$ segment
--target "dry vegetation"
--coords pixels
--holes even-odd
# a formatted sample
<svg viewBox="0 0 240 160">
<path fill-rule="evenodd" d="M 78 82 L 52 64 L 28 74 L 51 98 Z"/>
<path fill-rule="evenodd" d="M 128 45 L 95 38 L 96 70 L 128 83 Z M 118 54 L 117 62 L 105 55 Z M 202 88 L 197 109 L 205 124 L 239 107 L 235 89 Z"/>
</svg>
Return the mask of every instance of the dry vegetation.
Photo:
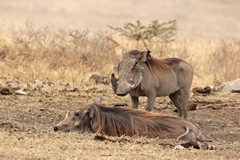
<svg viewBox="0 0 240 160">
<path fill-rule="evenodd" d="M 67 110 L 73 111 L 77 106 L 89 103 L 97 96 L 103 96 L 106 104 L 111 105 L 118 102 L 129 104 L 129 97 L 118 97 L 114 96 L 108 83 L 96 84 L 89 80 L 93 73 L 109 77 L 113 71 L 114 66 L 120 56 L 123 49 L 134 49 L 145 50 L 147 46 L 155 57 L 181 57 L 194 66 L 195 73 L 193 86 L 218 85 L 223 82 L 240 77 L 240 41 L 236 40 L 215 42 L 211 41 L 200 41 L 196 39 L 181 39 L 176 36 L 174 41 L 163 41 L 157 38 L 143 41 L 124 37 L 112 30 L 100 31 L 95 31 L 72 29 L 54 29 L 46 26 L 41 27 L 28 22 L 23 28 L 9 28 L 8 32 L 0 32 L 0 85 L 6 86 L 5 82 L 11 79 L 14 81 L 14 87 L 24 88 L 30 94 L 26 96 L 13 95 L 7 96 L 0 95 L 0 139 L 0 159 L 140 159 L 239 159 L 240 138 L 239 131 L 239 108 L 239 95 L 214 94 L 207 98 L 199 95 L 198 99 L 214 101 L 220 99 L 225 102 L 235 104 L 235 106 L 218 110 L 213 110 L 209 108 L 194 111 L 190 113 L 191 120 L 198 125 L 206 136 L 215 139 L 213 150 L 198 150 L 194 149 L 174 150 L 175 142 L 166 140 L 122 137 L 114 142 L 104 142 L 94 140 L 94 135 L 88 135 L 76 133 L 54 133 L 52 129 L 52 121 L 62 119 Z M 79 92 L 58 93 L 54 85 L 42 92 L 44 88 L 31 88 L 30 84 L 33 84 L 34 80 L 40 80 L 52 84 L 67 83 L 77 88 Z M 158 110 L 173 108 L 168 99 L 157 99 Z M 141 107 L 145 106 L 141 102 Z"/>
<path fill-rule="evenodd" d="M 40 27 L 28 22 L 25 27 L 12 29 L 7 33 L 1 33 L 0 38 L 0 54 L 1 78 L 7 79 L 11 79 L 24 82 L 29 82 L 37 79 L 45 81 L 62 82 L 68 82 L 78 86 L 84 86 L 89 77 L 89 73 L 94 72 L 108 76 L 113 72 L 113 68 L 123 49 L 137 49 L 142 50 L 146 49 L 146 45 L 140 41 L 129 39 L 114 32 L 108 31 L 96 31 L 92 32 L 87 30 L 54 30 L 48 27 Z M 152 52 L 154 56 L 159 58 L 164 57 L 179 57 L 184 59 L 194 67 L 195 73 L 194 85 L 215 85 L 218 83 L 238 78 L 240 74 L 239 70 L 240 66 L 240 41 L 238 40 L 215 42 L 198 41 L 194 39 L 188 40 L 177 40 L 169 42 L 163 42 L 161 38 L 147 41 L 147 46 Z"/>
</svg>

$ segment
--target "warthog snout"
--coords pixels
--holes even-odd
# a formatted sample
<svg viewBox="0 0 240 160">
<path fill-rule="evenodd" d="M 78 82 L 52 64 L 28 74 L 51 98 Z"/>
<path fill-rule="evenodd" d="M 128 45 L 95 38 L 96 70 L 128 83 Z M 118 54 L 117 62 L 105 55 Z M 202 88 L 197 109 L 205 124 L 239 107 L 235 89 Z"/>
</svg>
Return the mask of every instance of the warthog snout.
<svg viewBox="0 0 240 160">
<path fill-rule="evenodd" d="M 122 93 L 117 93 L 118 96 L 124 96 L 128 94 Z"/>
<path fill-rule="evenodd" d="M 55 132 L 58 130 L 58 127 L 54 126 L 54 128 L 53 128 Z"/>
<path fill-rule="evenodd" d="M 129 83 L 128 80 L 122 79 L 118 79 L 114 77 L 115 79 L 115 83 L 112 83 L 114 93 L 119 96 L 124 96 L 126 95 L 131 91 L 133 84 Z"/>
<path fill-rule="evenodd" d="M 113 73 L 111 76 L 111 78 L 112 88 L 115 94 L 117 94 L 119 96 L 124 96 L 128 94 L 128 91 L 126 91 L 126 88 L 129 88 L 130 91 L 131 85 L 125 81 L 121 80 L 120 82 L 118 78 L 117 79 Z"/>
<path fill-rule="evenodd" d="M 53 126 L 54 124 L 53 130 L 56 132 L 57 131 L 70 132 L 68 131 L 76 129 L 74 127 L 75 119 L 74 115 L 70 116 L 69 115 L 69 110 L 66 115 L 65 120 L 64 118 L 61 122 L 60 121 L 57 125 L 54 120 L 54 122 Z"/>
<path fill-rule="evenodd" d="M 132 89 L 132 85 L 126 81 L 119 81 L 117 91 L 116 89 L 116 94 L 119 96 L 124 96 L 128 94 L 131 90 Z"/>
</svg>

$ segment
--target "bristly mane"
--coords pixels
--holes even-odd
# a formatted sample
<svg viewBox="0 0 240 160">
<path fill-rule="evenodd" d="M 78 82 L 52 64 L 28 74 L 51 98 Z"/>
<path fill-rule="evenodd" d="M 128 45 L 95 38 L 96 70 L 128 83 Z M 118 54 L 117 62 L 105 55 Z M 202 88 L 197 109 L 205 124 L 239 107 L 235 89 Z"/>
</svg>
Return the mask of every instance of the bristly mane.
<svg viewBox="0 0 240 160">
<path fill-rule="evenodd" d="M 157 71 L 161 71 L 167 73 L 172 71 L 172 68 L 163 61 L 162 60 L 151 57 L 150 57 L 147 62 L 146 62 L 151 71 L 155 72 Z"/>
<path fill-rule="evenodd" d="M 149 54 L 147 58 L 146 64 L 147 64 L 149 68 L 152 72 L 156 72 L 158 71 L 167 73 L 172 71 L 172 69 L 165 61 L 155 58 L 154 58 Z M 134 57 L 139 54 L 139 51 L 137 50 L 132 50 L 128 52 L 128 56 L 129 55 Z"/>
<path fill-rule="evenodd" d="M 99 126 L 97 133 L 112 136 L 121 136 L 119 135 L 135 136 L 133 135 L 139 136 L 160 137 L 166 134 L 173 133 L 178 129 L 180 125 L 178 123 L 178 117 L 168 116 L 167 115 L 163 116 L 155 113 L 137 110 L 135 110 L 123 107 L 106 107 L 101 105 L 95 104 L 93 104 L 89 106 L 93 108 L 94 108 L 96 117 L 98 122 Z M 171 123 L 173 121 L 176 123 Z"/>
</svg>

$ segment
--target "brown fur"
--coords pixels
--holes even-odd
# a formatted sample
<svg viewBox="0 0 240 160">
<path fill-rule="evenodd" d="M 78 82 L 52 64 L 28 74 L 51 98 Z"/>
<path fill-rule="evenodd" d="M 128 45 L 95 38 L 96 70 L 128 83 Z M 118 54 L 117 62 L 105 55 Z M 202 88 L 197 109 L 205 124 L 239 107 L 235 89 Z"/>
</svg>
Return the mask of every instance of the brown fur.
<svg viewBox="0 0 240 160">
<path fill-rule="evenodd" d="M 203 141 L 208 141 L 201 134 L 197 128 L 194 124 L 188 121 L 178 117 L 153 113 L 139 110 L 135 110 L 123 107 L 107 107 L 97 104 L 93 104 L 86 107 L 84 111 L 80 111 L 82 115 L 79 117 L 81 117 L 76 124 L 75 127 L 79 128 L 80 131 L 89 130 L 95 133 L 111 136 L 119 136 L 123 135 L 132 136 L 145 136 L 149 137 L 170 138 L 176 138 L 177 140 L 182 139 L 187 140 L 192 142 Z"/>
<path fill-rule="evenodd" d="M 169 65 L 165 63 L 164 58 L 163 60 L 155 58 L 150 56 L 150 54 L 147 55 L 147 60 L 146 62 L 148 66 L 150 69 L 151 70 L 154 72 L 155 71 L 162 71 L 168 73 L 166 72 L 171 72 L 173 71 Z M 133 51 L 129 51 L 127 54 L 131 55 L 135 57 L 138 56 L 139 52 L 138 50 L 131 50 Z"/>
<path fill-rule="evenodd" d="M 146 63 L 147 63 L 151 71 L 152 71 L 155 73 L 157 72 L 155 71 L 166 72 L 164 73 L 173 72 L 172 68 L 170 67 L 165 63 L 164 62 L 164 61 L 154 58 L 150 58 Z"/>
<path fill-rule="evenodd" d="M 127 108 L 121 107 L 115 107 L 113 108 L 96 105 L 92 105 L 91 107 L 94 108 L 97 119 L 98 120 L 99 128 L 97 132 L 103 134 L 114 136 L 126 135 L 131 136 L 137 135 L 138 136 L 146 136 L 144 135 L 152 136 L 156 136 L 165 134 L 174 130 L 174 126 L 171 126 L 169 122 L 163 117 L 161 117 L 162 122 L 158 123 L 160 117 L 156 114 L 148 112 L 144 112 L 137 110 L 132 110 Z"/>
</svg>

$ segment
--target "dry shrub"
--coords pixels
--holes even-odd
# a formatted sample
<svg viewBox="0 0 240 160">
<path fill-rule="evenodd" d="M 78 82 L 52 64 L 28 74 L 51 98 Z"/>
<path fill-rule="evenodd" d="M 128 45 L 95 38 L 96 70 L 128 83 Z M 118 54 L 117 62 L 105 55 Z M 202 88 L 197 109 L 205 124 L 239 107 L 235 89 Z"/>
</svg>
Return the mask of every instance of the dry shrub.
<svg viewBox="0 0 240 160">
<path fill-rule="evenodd" d="M 145 26 L 138 20 L 137 19 L 136 24 L 129 22 L 122 25 L 124 26 L 120 27 L 116 27 L 110 26 L 108 27 L 113 30 L 123 36 L 129 39 L 130 40 L 134 40 L 142 42 L 142 43 L 146 49 L 149 49 L 149 45 L 150 43 L 155 41 L 166 44 L 175 40 L 175 37 L 177 29 L 177 24 L 176 20 L 174 20 L 166 22 L 161 23 L 157 20 L 152 21 L 151 23 Z"/>
<path fill-rule="evenodd" d="M 98 31 L 94 32 L 73 30 L 52 30 L 47 27 L 38 27 L 28 24 L 23 28 L 18 28 L 10 31 L 11 34 L 10 38 L 6 37 L 1 37 L 0 46 L 0 54 L 1 58 L 0 63 L 2 76 L 15 79 L 17 78 L 26 81 L 32 81 L 36 79 L 49 79 L 53 81 L 73 81 L 74 78 L 77 82 L 78 77 L 84 73 L 99 71 L 105 74 L 104 70 L 111 68 L 109 62 L 115 61 L 116 57 L 114 51 L 115 45 L 107 40 L 107 33 Z M 7 38 L 9 42 L 7 43 Z"/>
</svg>

